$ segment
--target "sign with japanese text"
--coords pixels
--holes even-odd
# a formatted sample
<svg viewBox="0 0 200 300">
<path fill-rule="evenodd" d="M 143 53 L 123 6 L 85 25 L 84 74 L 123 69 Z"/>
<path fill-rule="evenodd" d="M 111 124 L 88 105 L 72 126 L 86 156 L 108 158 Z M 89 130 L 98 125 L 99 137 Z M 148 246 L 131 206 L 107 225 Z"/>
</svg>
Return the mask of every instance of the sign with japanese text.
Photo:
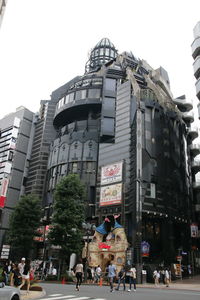
<svg viewBox="0 0 200 300">
<path fill-rule="evenodd" d="M 116 184 L 107 186 L 102 186 L 100 190 L 100 206 L 114 205 L 119 204 L 121 203 L 122 199 L 122 183 L 118 183 L 120 184 Z"/>
<path fill-rule="evenodd" d="M 113 183 L 122 181 L 122 171 L 123 163 L 122 161 L 109 165 L 105 165 L 107 166 L 102 167 L 101 172 L 101 185 L 104 185 Z"/>
</svg>

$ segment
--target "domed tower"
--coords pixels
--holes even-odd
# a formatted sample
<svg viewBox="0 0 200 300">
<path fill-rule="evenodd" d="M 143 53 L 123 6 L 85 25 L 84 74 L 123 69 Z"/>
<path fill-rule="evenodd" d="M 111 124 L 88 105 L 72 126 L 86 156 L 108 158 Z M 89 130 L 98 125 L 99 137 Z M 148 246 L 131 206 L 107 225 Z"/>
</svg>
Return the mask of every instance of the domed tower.
<svg viewBox="0 0 200 300">
<path fill-rule="evenodd" d="M 91 217 L 95 215 L 95 205 L 96 185 L 97 171 L 98 153 L 102 122 L 102 114 L 103 100 L 105 92 L 103 90 L 106 73 L 106 69 L 102 71 L 97 69 L 107 62 L 117 57 L 117 51 L 112 43 L 105 37 L 92 49 L 88 63 L 89 72 L 82 76 L 78 76 L 73 79 L 52 93 L 52 100 L 57 103 L 53 121 L 54 128 L 57 130 L 57 136 L 51 144 L 48 165 L 47 185 L 46 189 L 47 195 L 46 199 L 51 199 L 56 185 L 62 177 L 70 173 L 75 173 L 79 174 L 81 179 L 85 184 L 87 188 L 88 199 L 86 216 Z"/>
<path fill-rule="evenodd" d="M 86 65 L 86 72 L 92 72 L 97 70 L 104 64 L 116 58 L 118 53 L 116 49 L 113 44 L 112 44 L 108 38 L 102 38 L 92 50 L 90 54 L 89 60 Z"/>
</svg>

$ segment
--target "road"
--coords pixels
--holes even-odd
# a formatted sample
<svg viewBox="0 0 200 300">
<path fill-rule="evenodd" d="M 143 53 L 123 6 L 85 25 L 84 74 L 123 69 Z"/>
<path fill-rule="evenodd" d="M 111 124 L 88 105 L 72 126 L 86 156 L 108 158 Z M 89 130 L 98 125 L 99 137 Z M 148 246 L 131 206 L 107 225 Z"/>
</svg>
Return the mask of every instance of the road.
<svg viewBox="0 0 200 300">
<path fill-rule="evenodd" d="M 186 300 L 190 299 L 191 300 L 195 300 L 200 299 L 200 292 L 198 291 L 176 290 L 172 289 L 148 288 L 137 288 L 136 292 L 130 291 L 132 292 L 125 291 L 119 290 L 121 291 L 114 291 L 112 294 L 108 286 L 96 286 L 82 285 L 79 292 L 75 290 L 75 285 L 66 285 L 50 283 L 42 283 L 41 286 L 46 290 L 46 296 L 38 299 L 53 300 L 113 300 L 121 300 L 123 297 L 123 300 L 128 300 L 132 299 L 137 300 Z"/>
</svg>

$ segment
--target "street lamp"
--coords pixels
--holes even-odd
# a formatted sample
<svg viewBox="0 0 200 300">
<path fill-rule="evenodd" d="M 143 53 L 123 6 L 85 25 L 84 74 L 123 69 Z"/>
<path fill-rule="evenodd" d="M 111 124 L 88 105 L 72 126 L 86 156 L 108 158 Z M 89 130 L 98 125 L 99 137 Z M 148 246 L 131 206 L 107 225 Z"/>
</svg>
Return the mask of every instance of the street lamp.
<svg viewBox="0 0 200 300">
<path fill-rule="evenodd" d="M 95 224 L 93 224 L 86 222 L 88 223 L 83 222 L 82 225 L 82 227 L 85 231 L 87 239 L 86 255 L 85 269 L 84 278 L 85 276 L 85 281 L 87 280 L 87 276 L 88 262 L 88 252 L 89 238 L 93 230 L 94 231 L 96 228 Z"/>
</svg>

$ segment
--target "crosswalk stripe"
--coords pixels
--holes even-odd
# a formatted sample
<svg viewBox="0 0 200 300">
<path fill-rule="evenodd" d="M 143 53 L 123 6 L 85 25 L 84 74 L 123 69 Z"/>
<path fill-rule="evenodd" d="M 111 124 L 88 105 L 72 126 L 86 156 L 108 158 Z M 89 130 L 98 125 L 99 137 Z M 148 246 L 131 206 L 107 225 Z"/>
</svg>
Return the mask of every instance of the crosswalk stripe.
<svg viewBox="0 0 200 300">
<path fill-rule="evenodd" d="M 73 300 L 84 300 L 91 299 L 91 297 L 76 297 L 78 298 L 73 298 Z M 96 300 L 96 299 L 95 298 L 95 300 Z"/>
<path fill-rule="evenodd" d="M 105 298 L 101 298 L 87 297 L 78 297 L 74 295 L 56 296 L 59 295 L 63 295 L 61 294 L 53 294 L 48 296 L 50 297 L 48 298 L 43 298 L 40 300 L 62 300 L 60 299 L 66 300 L 64 299 L 69 300 L 106 300 Z"/>
<path fill-rule="evenodd" d="M 67 295 L 63 296 L 54 297 L 46 298 L 42 299 L 45 300 L 52 300 L 65 299 L 73 298 L 73 300 L 75 296 L 74 295 L 70 295 L 66 296 Z"/>
</svg>

